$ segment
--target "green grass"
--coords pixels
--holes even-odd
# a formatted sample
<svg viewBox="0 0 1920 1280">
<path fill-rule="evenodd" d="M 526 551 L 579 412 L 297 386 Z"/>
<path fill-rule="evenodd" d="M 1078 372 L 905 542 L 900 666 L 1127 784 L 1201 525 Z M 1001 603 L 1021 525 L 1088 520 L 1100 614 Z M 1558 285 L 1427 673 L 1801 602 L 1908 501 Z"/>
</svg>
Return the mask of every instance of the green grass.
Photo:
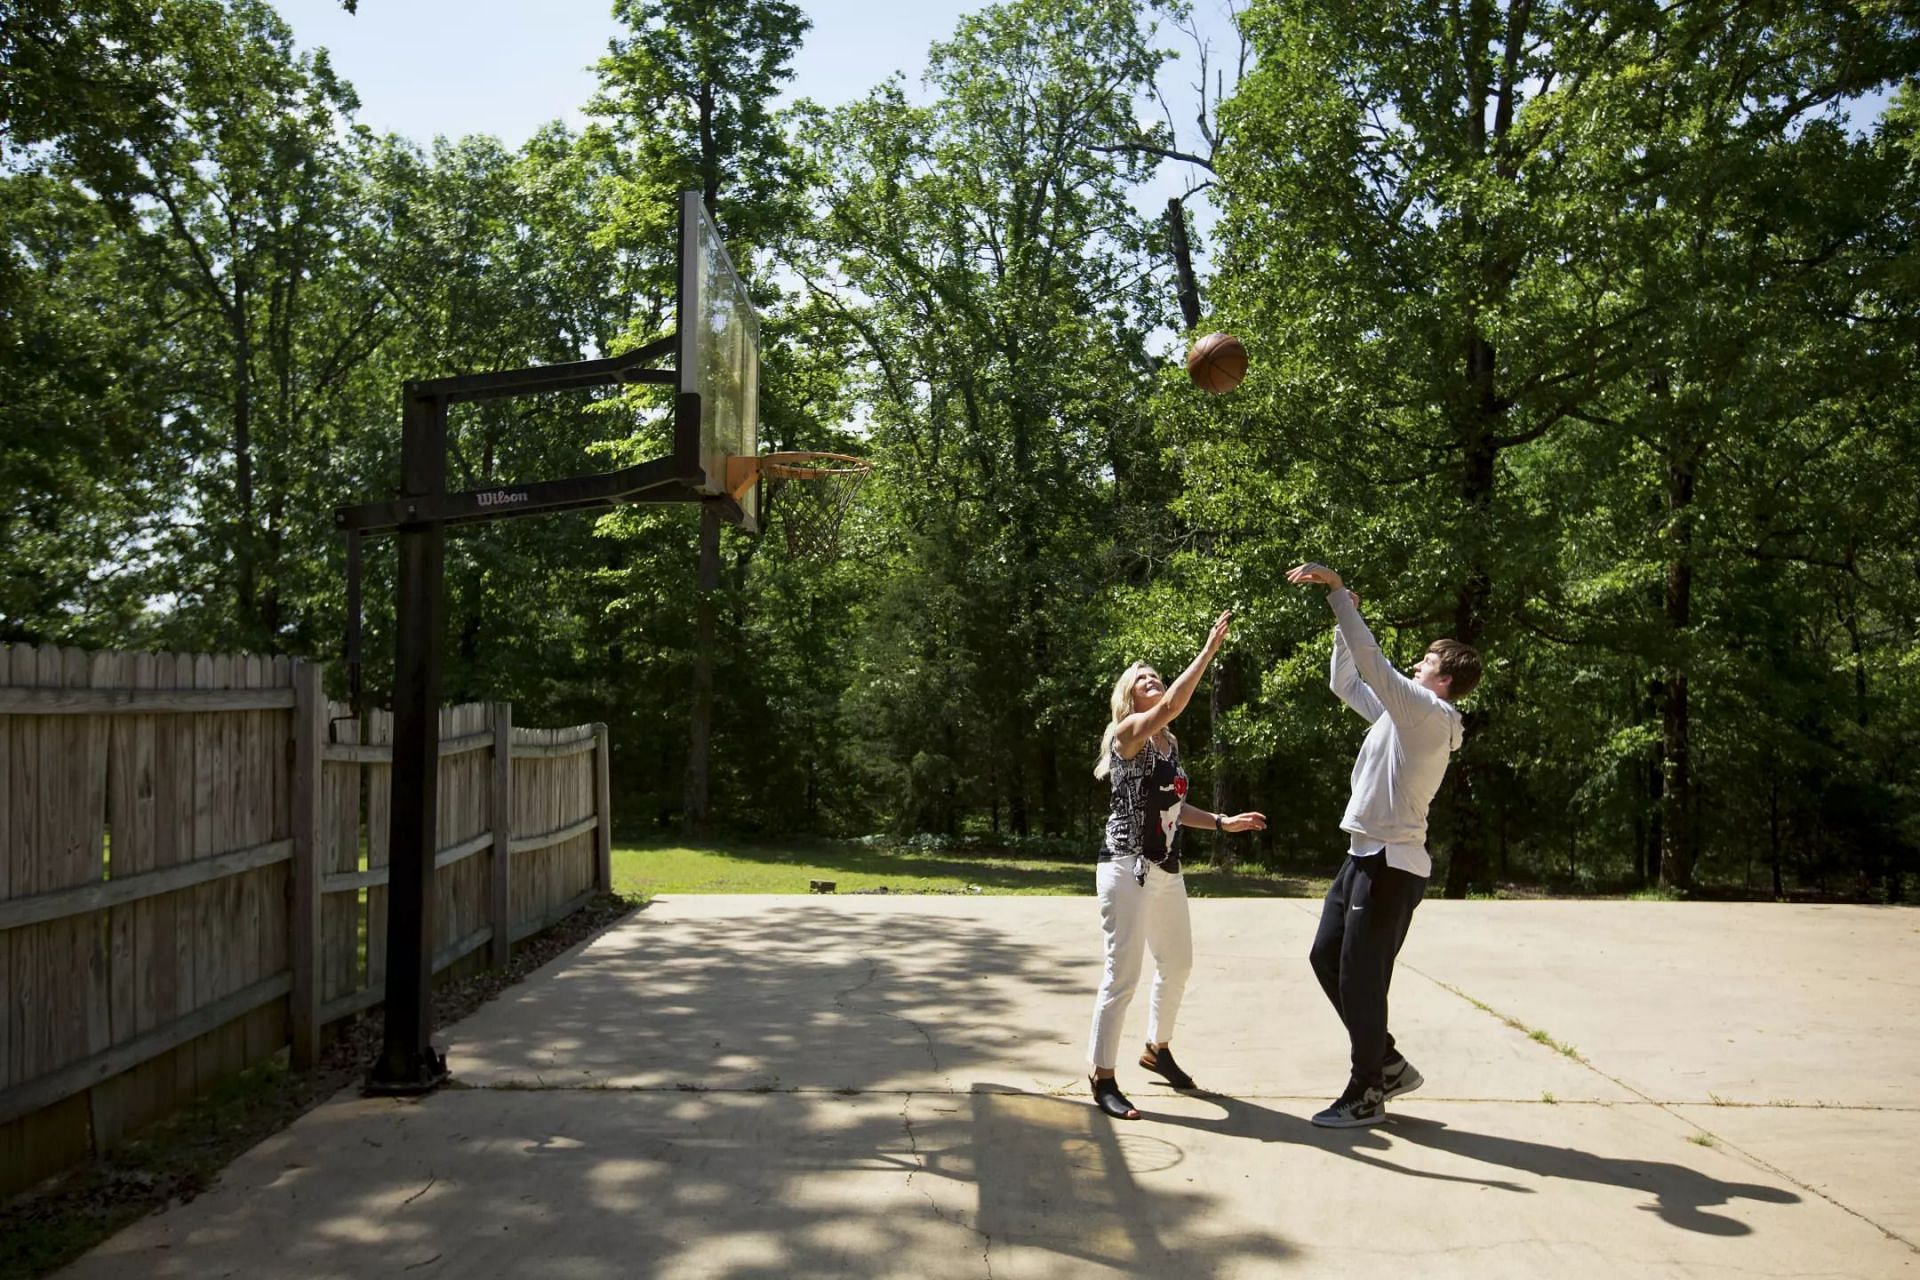
<svg viewBox="0 0 1920 1280">
<path fill-rule="evenodd" d="M 1451 984 L 1440 982 L 1440 986 L 1467 1001 L 1476 1008 L 1496 1018 L 1509 1027 L 1525 1035 L 1533 1041 L 1549 1048 L 1577 1062 L 1586 1063 L 1585 1059 L 1574 1046 L 1556 1040 L 1544 1029 L 1530 1027 L 1518 1019 L 1506 1014 L 1475 998 Z M 1543 1100 L 1553 1101 L 1550 1095 Z"/>
<path fill-rule="evenodd" d="M 1093 857 L 1077 862 L 950 849 L 932 850 L 866 843 L 811 841 L 789 845 L 717 844 L 617 844 L 612 855 L 615 892 L 650 896 L 703 894 L 807 894 L 812 880 L 832 880 L 840 894 L 884 888 L 893 893 L 1000 894 L 1085 896 L 1093 892 Z M 1185 869 L 1189 894 L 1196 897 L 1290 897 L 1323 895 L 1329 881 L 1244 869 L 1229 875 L 1202 865 Z"/>
</svg>

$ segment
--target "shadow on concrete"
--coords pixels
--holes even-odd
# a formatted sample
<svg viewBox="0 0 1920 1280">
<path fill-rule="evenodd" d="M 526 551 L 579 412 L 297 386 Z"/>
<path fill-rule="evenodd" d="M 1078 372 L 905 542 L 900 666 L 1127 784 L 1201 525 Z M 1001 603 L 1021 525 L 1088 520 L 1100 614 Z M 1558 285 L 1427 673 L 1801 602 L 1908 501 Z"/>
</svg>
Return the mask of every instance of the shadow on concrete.
<svg viewBox="0 0 1920 1280">
<path fill-rule="evenodd" d="M 1378 1128 L 1334 1129 L 1314 1127 L 1305 1116 L 1279 1111 L 1256 1103 L 1200 1089 L 1186 1095 L 1221 1107 L 1221 1116 L 1199 1117 L 1148 1111 L 1148 1118 L 1155 1122 L 1264 1143 L 1284 1143 L 1311 1147 L 1373 1165 L 1397 1174 L 1438 1181 L 1468 1183 L 1528 1194 L 1531 1189 L 1516 1183 L 1408 1169 L 1371 1153 L 1389 1152 L 1393 1145 L 1386 1132 Z"/>
<path fill-rule="evenodd" d="M 1219 1094 L 1197 1092 L 1191 1096 L 1219 1105 L 1223 1114 L 1213 1118 L 1153 1113 L 1153 1121 L 1262 1142 L 1283 1142 L 1314 1147 L 1395 1173 L 1415 1178 L 1474 1184 L 1521 1194 L 1534 1194 L 1533 1187 L 1509 1180 L 1409 1168 L 1386 1157 L 1402 1142 L 1483 1164 L 1512 1170 L 1534 1176 L 1615 1186 L 1653 1196 L 1654 1203 L 1644 1207 L 1675 1227 L 1716 1236 L 1741 1236 L 1752 1230 L 1738 1220 L 1706 1210 L 1741 1199 L 1780 1204 L 1800 1203 L 1801 1197 L 1787 1189 L 1759 1184 L 1726 1182 L 1673 1162 L 1599 1156 L 1579 1149 L 1461 1130 L 1433 1119 L 1397 1114 L 1383 1127 L 1341 1130 L 1316 1128 L 1308 1119 Z"/>
<path fill-rule="evenodd" d="M 443 1034 L 455 1077 L 479 1086 L 853 1090 L 951 1088 L 955 1073 L 990 1064 L 1032 1071 L 1037 1080 L 1057 1080 L 1084 1028 L 1022 1024 L 1015 1008 L 1033 1009 L 1035 994 L 1093 995 L 1101 963 L 1091 901 L 1085 939 L 1019 935 L 980 920 L 914 913 L 903 903 L 884 913 L 849 913 L 805 898 L 774 911 L 757 910 L 748 921 L 696 918 L 610 933 L 559 969 L 517 989 Z"/>
<path fill-rule="evenodd" d="M 1025 1247 L 1143 1275 L 1234 1275 L 1245 1262 L 1274 1263 L 1298 1251 L 1279 1236 L 1260 1230 L 1220 1231 L 1220 1223 L 1236 1215 L 1219 1197 L 1166 1178 L 1144 1186 L 1140 1177 L 1173 1170 L 1188 1158 L 1181 1146 L 1142 1127 L 1114 1123 L 1085 1101 L 1019 1092 L 979 1082 L 970 1096 L 972 1173 L 978 1196 L 977 1230 L 990 1241 Z"/>
<path fill-rule="evenodd" d="M 1173 1174 L 1187 1157 L 1179 1145 L 1147 1132 L 1121 1132 L 1082 1103 L 1029 1093 L 879 1095 L 495 1089 L 450 1091 L 412 1103 L 360 1099 L 322 1109 L 249 1155 L 212 1192 L 123 1234 L 77 1267 L 69 1280 L 117 1280 L 121 1277 L 440 1275 L 597 1280 L 672 1274 L 747 1280 L 818 1276 L 1049 1274 L 1229 1275 L 1295 1255 L 1295 1248 L 1265 1229 L 1246 1227 L 1240 1207 Z"/>
<path fill-rule="evenodd" d="M 1398 1115 L 1391 1124 L 1394 1138 L 1464 1159 L 1510 1169 L 1536 1176 L 1615 1186 L 1653 1195 L 1656 1204 L 1647 1207 L 1670 1225 L 1713 1236 L 1749 1235 L 1751 1227 L 1730 1217 L 1706 1211 L 1742 1199 L 1778 1204 L 1800 1203 L 1800 1195 L 1780 1187 L 1723 1181 L 1683 1165 L 1662 1161 L 1601 1156 L 1570 1147 L 1549 1145 L 1453 1128 L 1440 1121 Z"/>
</svg>

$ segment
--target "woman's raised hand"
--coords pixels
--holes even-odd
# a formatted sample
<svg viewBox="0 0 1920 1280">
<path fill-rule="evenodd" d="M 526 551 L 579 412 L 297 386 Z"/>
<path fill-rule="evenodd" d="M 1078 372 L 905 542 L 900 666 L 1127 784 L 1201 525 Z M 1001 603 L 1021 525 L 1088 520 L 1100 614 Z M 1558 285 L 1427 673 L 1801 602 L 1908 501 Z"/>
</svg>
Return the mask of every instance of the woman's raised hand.
<svg viewBox="0 0 1920 1280">
<path fill-rule="evenodd" d="M 1221 612 L 1213 625 L 1206 643 L 1206 651 L 1210 654 L 1217 653 L 1227 636 L 1232 615 L 1230 610 Z"/>
</svg>

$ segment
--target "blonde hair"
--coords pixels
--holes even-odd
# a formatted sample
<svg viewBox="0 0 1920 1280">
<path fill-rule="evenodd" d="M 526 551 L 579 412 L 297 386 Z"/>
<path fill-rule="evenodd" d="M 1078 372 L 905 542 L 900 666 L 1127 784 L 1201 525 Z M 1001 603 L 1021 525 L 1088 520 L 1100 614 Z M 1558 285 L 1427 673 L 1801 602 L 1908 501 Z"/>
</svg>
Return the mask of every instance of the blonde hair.
<svg viewBox="0 0 1920 1280">
<path fill-rule="evenodd" d="M 1145 662 L 1135 662 L 1122 673 L 1114 685 L 1110 699 L 1111 719 L 1103 733 L 1098 755 L 1093 772 L 1095 779 L 1106 779 L 1110 774 L 1112 752 L 1118 726 L 1125 718 L 1133 713 L 1133 691 L 1135 682 L 1141 673 L 1154 670 L 1153 665 Z"/>
</svg>

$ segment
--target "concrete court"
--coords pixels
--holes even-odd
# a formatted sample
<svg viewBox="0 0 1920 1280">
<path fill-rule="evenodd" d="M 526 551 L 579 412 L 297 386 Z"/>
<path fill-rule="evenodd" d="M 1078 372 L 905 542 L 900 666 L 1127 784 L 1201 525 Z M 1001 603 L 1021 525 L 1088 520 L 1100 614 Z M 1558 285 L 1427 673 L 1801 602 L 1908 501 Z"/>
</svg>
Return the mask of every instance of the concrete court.
<svg viewBox="0 0 1920 1280">
<path fill-rule="evenodd" d="M 1100 940 L 1092 897 L 686 897 L 656 902 L 440 1035 L 460 1085 L 414 1103 L 339 1097 L 239 1159 L 209 1194 L 128 1229 L 63 1274 L 78 1277 L 897 1277 L 1269 1276 L 1273 1277 L 1920 1277 L 1920 910 L 1629 902 L 1427 902 L 1419 909 L 1394 985 L 1394 1032 L 1429 1080 L 1381 1129 L 1327 1132 L 1305 1121 L 1344 1081 L 1344 1037 L 1304 963 L 1319 904 L 1295 899 L 1194 901 L 1196 969 L 1175 1043 L 1208 1094 L 1174 1095 L 1123 1058 L 1120 1077 L 1149 1118 L 1113 1124 L 1091 1109 L 1080 1072 Z M 1145 989 L 1129 1012 L 1130 1046 L 1145 1033 Z"/>
</svg>

